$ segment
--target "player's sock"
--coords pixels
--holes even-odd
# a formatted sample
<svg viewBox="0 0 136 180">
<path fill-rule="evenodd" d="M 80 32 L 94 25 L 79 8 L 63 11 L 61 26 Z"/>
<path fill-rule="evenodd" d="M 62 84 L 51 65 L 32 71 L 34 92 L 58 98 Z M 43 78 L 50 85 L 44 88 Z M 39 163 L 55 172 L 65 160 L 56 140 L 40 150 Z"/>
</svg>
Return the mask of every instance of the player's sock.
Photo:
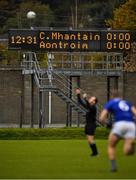
<svg viewBox="0 0 136 180">
<path fill-rule="evenodd" d="M 116 172 L 117 170 L 116 161 L 115 160 L 111 160 L 111 170 L 112 172 Z"/>
<path fill-rule="evenodd" d="M 90 143 L 90 147 L 92 150 L 92 156 L 94 156 L 98 154 L 97 148 L 95 143 L 91 144 Z"/>
</svg>

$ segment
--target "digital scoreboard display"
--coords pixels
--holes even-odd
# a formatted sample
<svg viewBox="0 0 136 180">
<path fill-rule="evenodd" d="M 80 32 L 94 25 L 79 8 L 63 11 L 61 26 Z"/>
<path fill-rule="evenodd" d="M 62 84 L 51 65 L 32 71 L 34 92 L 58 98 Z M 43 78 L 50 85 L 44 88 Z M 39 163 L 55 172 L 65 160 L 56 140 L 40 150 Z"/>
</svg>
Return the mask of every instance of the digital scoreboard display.
<svg viewBox="0 0 136 180">
<path fill-rule="evenodd" d="M 12 29 L 14 30 L 9 30 L 9 37 L 8 48 L 11 50 L 32 50 L 39 51 L 66 52 L 113 52 L 124 51 L 128 51 L 131 49 L 131 45 L 133 37 L 131 31 L 107 31 L 103 30 L 99 31 L 93 30 L 89 31 L 89 30 L 85 31 L 77 30 L 67 30 L 69 31 L 63 30 L 28 30 L 20 29 L 22 30 Z"/>
</svg>

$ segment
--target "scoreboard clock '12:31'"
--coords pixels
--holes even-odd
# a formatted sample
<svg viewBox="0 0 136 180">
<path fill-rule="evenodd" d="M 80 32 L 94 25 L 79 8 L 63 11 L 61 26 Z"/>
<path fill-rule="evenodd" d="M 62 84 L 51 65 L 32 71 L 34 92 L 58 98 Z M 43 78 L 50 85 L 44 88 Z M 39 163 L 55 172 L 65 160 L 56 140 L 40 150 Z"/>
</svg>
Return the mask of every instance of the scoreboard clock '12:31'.
<svg viewBox="0 0 136 180">
<path fill-rule="evenodd" d="M 21 44 L 25 43 L 26 44 L 31 44 L 29 45 L 33 44 L 37 44 L 37 36 L 30 36 L 32 35 L 24 36 L 18 35 L 16 36 L 11 36 L 11 43 L 14 44 Z"/>
</svg>

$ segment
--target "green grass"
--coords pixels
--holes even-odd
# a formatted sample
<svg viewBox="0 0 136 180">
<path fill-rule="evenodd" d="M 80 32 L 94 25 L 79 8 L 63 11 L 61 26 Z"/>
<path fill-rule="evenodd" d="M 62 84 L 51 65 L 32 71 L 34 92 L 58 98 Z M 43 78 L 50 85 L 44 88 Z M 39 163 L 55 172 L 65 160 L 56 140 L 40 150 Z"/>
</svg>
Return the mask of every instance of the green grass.
<svg viewBox="0 0 136 180">
<path fill-rule="evenodd" d="M 0 178 L 3 179 L 7 178 L 18 179 L 28 178 L 35 179 L 41 179 L 39 178 L 47 179 L 53 179 L 57 178 L 60 179 L 64 179 L 79 178 L 77 179 L 86 178 L 92 179 L 97 178 L 105 178 L 103 179 L 120 178 L 124 179 L 126 178 L 130 179 L 132 178 L 136 178 L 136 156 L 130 157 L 125 157 L 122 153 L 122 143 L 120 143 L 117 150 L 117 154 L 118 172 L 116 173 L 109 173 L 109 162 L 107 156 L 107 140 L 96 140 L 100 154 L 99 157 L 90 157 L 90 150 L 87 144 L 87 140 L 20 140 L 0 140 Z"/>
</svg>

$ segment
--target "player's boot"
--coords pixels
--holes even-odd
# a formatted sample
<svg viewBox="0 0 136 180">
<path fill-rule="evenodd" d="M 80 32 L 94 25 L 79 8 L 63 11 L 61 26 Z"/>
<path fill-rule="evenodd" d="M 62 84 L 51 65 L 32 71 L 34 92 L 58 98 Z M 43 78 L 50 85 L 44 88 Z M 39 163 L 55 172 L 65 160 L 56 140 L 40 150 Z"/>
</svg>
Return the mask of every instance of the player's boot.
<svg viewBox="0 0 136 180">
<path fill-rule="evenodd" d="M 96 144 L 91 144 L 90 146 L 92 150 L 92 152 L 91 156 L 97 156 L 98 154 L 98 152 Z"/>
<path fill-rule="evenodd" d="M 111 172 L 117 172 L 117 168 L 111 168 Z"/>
<path fill-rule="evenodd" d="M 94 156 L 98 156 L 98 153 L 94 153 L 96 154 L 92 153 L 91 156 L 93 157 Z"/>
</svg>

